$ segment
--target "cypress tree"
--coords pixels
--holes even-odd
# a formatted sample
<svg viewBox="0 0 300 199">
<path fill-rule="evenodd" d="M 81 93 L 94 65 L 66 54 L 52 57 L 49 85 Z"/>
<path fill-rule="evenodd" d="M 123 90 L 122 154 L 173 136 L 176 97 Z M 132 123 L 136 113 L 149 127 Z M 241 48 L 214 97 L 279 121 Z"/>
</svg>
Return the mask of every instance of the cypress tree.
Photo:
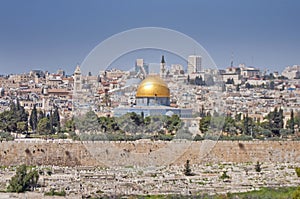
<svg viewBox="0 0 300 199">
<path fill-rule="evenodd" d="M 295 124 L 294 115 L 293 108 L 291 111 L 291 117 L 289 125 L 289 127 L 294 135 L 295 132 L 295 127 L 294 129 Z"/>
<path fill-rule="evenodd" d="M 52 120 L 53 126 L 57 127 L 57 130 L 60 131 L 60 117 L 58 109 L 58 107 L 55 107 L 55 109 L 52 116 Z"/>
<path fill-rule="evenodd" d="M 37 116 L 37 111 L 36 106 L 35 104 L 31 113 L 29 123 L 33 131 L 35 131 L 37 127 L 38 120 L 36 119 L 38 119 Z"/>
<path fill-rule="evenodd" d="M 17 97 L 16 102 L 16 110 L 19 111 L 21 106 L 20 105 L 19 99 Z"/>
<path fill-rule="evenodd" d="M 17 112 L 16 111 L 16 106 L 14 102 L 12 101 L 10 101 L 10 111 L 13 113 Z"/>
<path fill-rule="evenodd" d="M 45 118 L 45 114 L 41 109 L 38 113 L 38 121 L 39 121 L 44 118 Z"/>
<path fill-rule="evenodd" d="M 187 160 L 186 162 L 184 171 L 184 175 L 188 176 L 192 176 L 193 174 L 190 167 L 190 160 Z"/>
<path fill-rule="evenodd" d="M 50 132 L 51 134 L 55 133 L 55 129 L 52 127 L 54 127 L 53 114 L 51 109 L 50 112 L 49 118 L 50 128 Z"/>
</svg>

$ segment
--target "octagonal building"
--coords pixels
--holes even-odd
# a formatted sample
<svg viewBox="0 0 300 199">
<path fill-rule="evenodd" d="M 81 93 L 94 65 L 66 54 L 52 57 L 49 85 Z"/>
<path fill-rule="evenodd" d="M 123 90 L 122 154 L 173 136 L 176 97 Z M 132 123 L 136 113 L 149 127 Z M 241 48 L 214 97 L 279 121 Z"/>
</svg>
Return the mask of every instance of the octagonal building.
<svg viewBox="0 0 300 199">
<path fill-rule="evenodd" d="M 119 107 L 114 109 L 114 116 L 118 117 L 126 114 L 127 113 L 134 112 L 138 114 L 143 114 L 144 116 L 148 116 L 165 115 L 170 116 L 175 114 L 182 118 L 192 118 L 192 109 L 170 107 L 170 91 L 167 84 L 157 75 L 148 75 L 139 85 L 137 89 L 136 96 L 136 105 L 124 107 Z"/>
<path fill-rule="evenodd" d="M 158 76 L 151 75 L 142 81 L 138 87 L 136 95 L 136 105 L 139 106 L 170 106 L 170 91 L 166 83 Z"/>
</svg>

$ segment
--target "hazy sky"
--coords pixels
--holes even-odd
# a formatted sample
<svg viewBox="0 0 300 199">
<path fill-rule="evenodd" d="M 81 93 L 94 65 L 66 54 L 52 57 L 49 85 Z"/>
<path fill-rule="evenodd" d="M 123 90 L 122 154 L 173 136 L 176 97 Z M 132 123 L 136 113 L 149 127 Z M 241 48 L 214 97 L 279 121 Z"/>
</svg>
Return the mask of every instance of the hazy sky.
<svg viewBox="0 0 300 199">
<path fill-rule="evenodd" d="M 286 65 L 300 64 L 300 1 L 296 0 L 170 0 L 106 0 L 48 0 L 0 0 L 0 74 L 27 72 L 31 69 L 41 69 L 55 72 L 58 68 L 64 68 L 69 74 L 73 72 L 77 63 L 81 63 L 89 52 L 99 43 L 112 35 L 129 29 L 141 27 L 162 27 L 177 30 L 193 38 L 203 46 L 209 53 L 219 67 L 224 68 L 230 65 L 232 51 L 235 64 L 244 63 L 262 68 L 268 68 L 272 71 L 277 70 L 281 71 Z M 150 63 L 156 60 L 146 60 Z"/>
</svg>

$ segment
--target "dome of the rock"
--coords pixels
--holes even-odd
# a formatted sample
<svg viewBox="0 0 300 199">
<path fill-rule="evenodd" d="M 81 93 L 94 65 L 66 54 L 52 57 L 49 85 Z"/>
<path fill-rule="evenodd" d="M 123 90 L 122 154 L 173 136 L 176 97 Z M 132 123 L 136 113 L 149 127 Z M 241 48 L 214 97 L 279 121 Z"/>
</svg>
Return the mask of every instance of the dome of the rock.
<svg viewBox="0 0 300 199">
<path fill-rule="evenodd" d="M 136 95 L 137 98 L 152 97 L 161 98 L 159 97 L 168 98 L 170 97 L 170 91 L 166 83 L 158 76 L 148 76 L 147 78 L 142 81 L 138 87 Z"/>
</svg>

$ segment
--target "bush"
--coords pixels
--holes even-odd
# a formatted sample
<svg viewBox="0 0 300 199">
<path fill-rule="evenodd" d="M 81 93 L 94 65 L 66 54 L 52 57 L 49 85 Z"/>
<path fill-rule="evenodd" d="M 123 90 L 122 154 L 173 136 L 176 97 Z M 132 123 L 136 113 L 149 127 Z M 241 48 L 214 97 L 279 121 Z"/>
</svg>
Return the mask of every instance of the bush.
<svg viewBox="0 0 300 199">
<path fill-rule="evenodd" d="M 300 187 L 298 187 L 292 194 L 292 199 L 299 199 L 300 197 Z M 297 172 L 298 178 L 299 176 Z"/>
<path fill-rule="evenodd" d="M 227 171 L 223 171 L 222 176 L 221 174 L 220 179 L 224 180 L 225 179 L 229 179 L 230 177 L 231 176 L 227 175 Z"/>
<path fill-rule="evenodd" d="M 190 160 L 187 160 L 185 165 L 184 174 L 184 175 L 188 176 L 192 176 L 195 174 L 193 174 L 191 169 L 190 166 Z"/>
<path fill-rule="evenodd" d="M 158 140 L 169 141 L 173 140 L 174 136 L 173 135 L 163 134 L 157 134 L 159 135 L 155 135 L 150 138 L 153 140 Z"/>
<path fill-rule="evenodd" d="M 295 170 L 298 177 L 300 177 L 300 167 L 296 167 Z"/>
<path fill-rule="evenodd" d="M 250 136 L 246 135 L 241 135 L 239 136 L 233 136 L 231 140 L 237 140 L 246 141 L 254 139 Z"/>
<path fill-rule="evenodd" d="M 0 140 L 2 141 L 3 140 L 10 141 L 14 140 L 14 137 L 10 134 L 12 133 L 6 132 L 1 132 L 0 135 Z"/>
<path fill-rule="evenodd" d="M 60 139 L 67 139 L 67 135 L 66 135 L 63 133 L 57 133 L 57 137 Z"/>
<path fill-rule="evenodd" d="M 52 188 L 49 192 L 45 192 L 44 195 L 47 196 L 66 196 L 66 194 L 65 190 L 57 191 L 56 191 L 53 189 Z"/>
<path fill-rule="evenodd" d="M 255 166 L 255 171 L 257 172 L 261 172 L 261 165 L 258 160 L 257 163 Z"/>
<path fill-rule="evenodd" d="M 193 140 L 192 134 L 186 129 L 182 129 L 178 130 L 176 134 L 175 139 L 180 139 Z"/>
<path fill-rule="evenodd" d="M 37 186 L 38 178 L 39 180 L 39 175 L 37 170 L 33 170 L 29 172 L 27 172 L 27 169 L 25 165 L 22 165 L 18 167 L 16 173 L 11 179 L 9 182 L 8 191 L 11 192 L 16 192 L 18 193 L 27 191 L 30 187 L 32 188 Z"/>
<path fill-rule="evenodd" d="M 197 134 L 194 138 L 193 140 L 196 141 L 201 141 L 205 139 L 201 136 L 202 135 Z"/>
</svg>

